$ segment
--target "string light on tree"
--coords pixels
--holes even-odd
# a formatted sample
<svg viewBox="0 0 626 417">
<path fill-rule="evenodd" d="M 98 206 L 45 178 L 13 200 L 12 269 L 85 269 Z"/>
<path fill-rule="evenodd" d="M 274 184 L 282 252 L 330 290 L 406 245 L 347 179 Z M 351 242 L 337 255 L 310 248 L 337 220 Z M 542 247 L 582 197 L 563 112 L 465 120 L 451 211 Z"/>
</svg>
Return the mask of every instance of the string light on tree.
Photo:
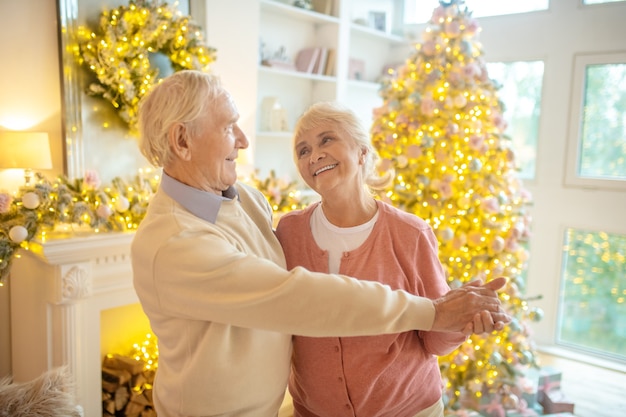
<svg viewBox="0 0 626 417">
<path fill-rule="evenodd" d="M 477 278 L 486 281 L 499 276 L 508 276 L 509 283 L 501 295 L 503 305 L 515 319 L 504 331 L 485 336 L 473 336 L 457 350 L 440 360 L 448 398 L 447 409 L 463 407 L 463 398 L 473 407 L 479 407 L 483 396 L 497 394 L 508 397 L 507 404 L 515 404 L 515 381 L 521 370 L 537 362 L 534 345 L 530 337 L 529 321 L 540 319 L 541 312 L 530 307 L 522 295 L 528 254 L 525 245 L 529 238 L 531 221 L 527 210 L 532 198 L 519 179 L 510 139 L 505 134 L 507 124 L 503 117 L 503 104 L 498 97 L 496 84 L 489 78 L 478 37 L 481 28 L 461 0 L 440 1 L 413 54 L 386 81 L 381 90 L 383 105 L 374 111 L 372 141 L 382 159 L 380 170 L 394 172 L 394 181 L 381 198 L 428 221 L 438 236 L 440 258 L 453 288 Z"/>
</svg>

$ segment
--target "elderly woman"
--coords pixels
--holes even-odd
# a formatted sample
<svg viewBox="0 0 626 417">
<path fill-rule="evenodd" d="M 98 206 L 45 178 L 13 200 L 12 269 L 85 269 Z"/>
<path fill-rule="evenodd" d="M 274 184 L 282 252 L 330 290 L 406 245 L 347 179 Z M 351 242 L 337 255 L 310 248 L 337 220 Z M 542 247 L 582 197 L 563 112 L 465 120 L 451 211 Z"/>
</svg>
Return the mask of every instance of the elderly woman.
<svg viewBox="0 0 626 417">
<path fill-rule="evenodd" d="M 318 336 L 394 333 L 417 329 L 461 330 L 471 324 L 474 314 L 486 309 L 498 320 L 505 319 L 493 287 L 473 286 L 435 302 L 374 283 L 367 283 L 344 276 L 313 273 L 299 267 L 287 272 L 281 247 L 273 232 L 269 204 L 260 192 L 237 181 L 236 160 L 240 151 L 248 146 L 248 140 L 238 125 L 239 114 L 233 99 L 215 76 L 197 71 L 180 71 L 166 78 L 147 95 L 140 107 L 141 150 L 150 162 L 163 168 L 162 180 L 130 247 L 136 293 L 158 339 L 159 361 L 154 388 L 154 403 L 159 417 L 208 416 L 276 417 L 284 396 L 290 368 L 291 334 Z"/>
<path fill-rule="evenodd" d="M 282 217 L 277 228 L 277 235 L 283 247 L 289 269 L 302 266 L 312 271 L 343 274 L 385 284 L 425 298 L 436 299 L 450 292 L 437 252 L 438 243 L 429 225 L 421 219 L 375 199 L 367 186 L 380 187 L 386 180 L 376 174 L 374 167 L 377 156 L 370 144 L 368 135 L 353 112 L 335 103 L 317 103 L 301 116 L 295 127 L 293 146 L 295 160 L 300 174 L 308 186 L 320 195 L 321 200 L 300 211 L 292 212 Z M 377 336 L 312 338 L 301 336 L 294 337 L 293 369 L 289 387 L 294 403 L 296 417 L 322 416 L 327 417 L 351 416 L 430 417 L 443 416 L 442 385 L 437 356 L 449 353 L 467 339 L 463 332 L 440 332 L 423 329 Z M 486 314 L 475 321 L 476 330 L 491 329 L 491 317 Z"/>
</svg>

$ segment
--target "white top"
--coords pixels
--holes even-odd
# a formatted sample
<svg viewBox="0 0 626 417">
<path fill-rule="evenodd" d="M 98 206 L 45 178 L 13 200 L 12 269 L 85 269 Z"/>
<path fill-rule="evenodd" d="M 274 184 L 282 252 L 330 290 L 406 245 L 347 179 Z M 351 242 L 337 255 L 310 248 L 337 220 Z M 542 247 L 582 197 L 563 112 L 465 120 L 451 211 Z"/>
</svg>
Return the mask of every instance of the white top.
<svg viewBox="0 0 626 417">
<path fill-rule="evenodd" d="M 378 218 L 378 210 L 372 219 L 363 224 L 352 227 L 339 227 L 331 223 L 325 216 L 322 209 L 321 203 L 315 208 L 310 221 L 312 233 L 316 244 L 322 249 L 328 252 L 330 273 L 339 273 L 340 264 L 343 253 L 354 250 L 363 244 L 370 234 Z"/>
</svg>

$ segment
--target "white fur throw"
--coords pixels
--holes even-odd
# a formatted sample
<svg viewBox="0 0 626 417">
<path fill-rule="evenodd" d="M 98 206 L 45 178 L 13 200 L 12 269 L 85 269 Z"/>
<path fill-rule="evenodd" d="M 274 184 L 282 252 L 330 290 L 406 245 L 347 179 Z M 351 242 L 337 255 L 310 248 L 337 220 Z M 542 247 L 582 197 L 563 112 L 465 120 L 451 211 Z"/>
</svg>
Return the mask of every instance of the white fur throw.
<svg viewBox="0 0 626 417">
<path fill-rule="evenodd" d="M 0 417 L 82 417 L 81 408 L 75 404 L 72 392 L 73 384 L 71 375 L 66 367 L 60 367 L 46 372 L 34 380 L 24 383 L 11 383 L 10 376 L 0 380 Z"/>
</svg>

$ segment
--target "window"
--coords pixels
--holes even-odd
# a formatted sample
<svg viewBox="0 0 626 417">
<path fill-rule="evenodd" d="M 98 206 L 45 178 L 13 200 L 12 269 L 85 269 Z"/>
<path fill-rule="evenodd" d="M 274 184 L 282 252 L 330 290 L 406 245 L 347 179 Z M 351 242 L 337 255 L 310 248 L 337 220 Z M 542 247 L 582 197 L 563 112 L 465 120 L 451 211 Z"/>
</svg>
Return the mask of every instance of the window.
<svg viewBox="0 0 626 417">
<path fill-rule="evenodd" d="M 626 235 L 612 234 L 601 232 L 591 232 L 569 228 L 565 234 L 565 244 L 563 254 L 563 270 L 557 343 L 563 345 L 621 361 L 626 362 L 626 295 Z"/>
<path fill-rule="evenodd" d="M 474 13 L 472 13 L 473 17 L 481 17 L 501 15 L 521 13 L 543 10 L 547 10 L 549 5 L 549 0 L 527 0 L 523 1 L 515 0 L 465 0 L 465 6 Z M 439 0 L 406 0 L 404 18 L 406 24 L 419 24 L 426 23 L 430 18 L 434 9 L 439 6 Z"/>
<path fill-rule="evenodd" d="M 568 139 L 568 153 L 566 182 L 570 185 L 626 189 L 626 135 L 626 85 L 623 81 L 626 77 L 626 52 L 615 54 L 589 55 L 576 55 L 574 65 L 573 94 L 570 113 L 570 131 Z"/>
<path fill-rule="evenodd" d="M 521 61 L 508 63 L 488 63 L 487 67 L 490 78 L 500 85 L 499 96 L 504 105 L 504 116 L 509 126 L 505 133 L 511 137 L 512 145 L 520 171 L 520 177 L 524 179 L 534 179 L 536 167 L 535 163 L 537 152 L 541 97 L 544 66 L 543 61 Z"/>
</svg>

